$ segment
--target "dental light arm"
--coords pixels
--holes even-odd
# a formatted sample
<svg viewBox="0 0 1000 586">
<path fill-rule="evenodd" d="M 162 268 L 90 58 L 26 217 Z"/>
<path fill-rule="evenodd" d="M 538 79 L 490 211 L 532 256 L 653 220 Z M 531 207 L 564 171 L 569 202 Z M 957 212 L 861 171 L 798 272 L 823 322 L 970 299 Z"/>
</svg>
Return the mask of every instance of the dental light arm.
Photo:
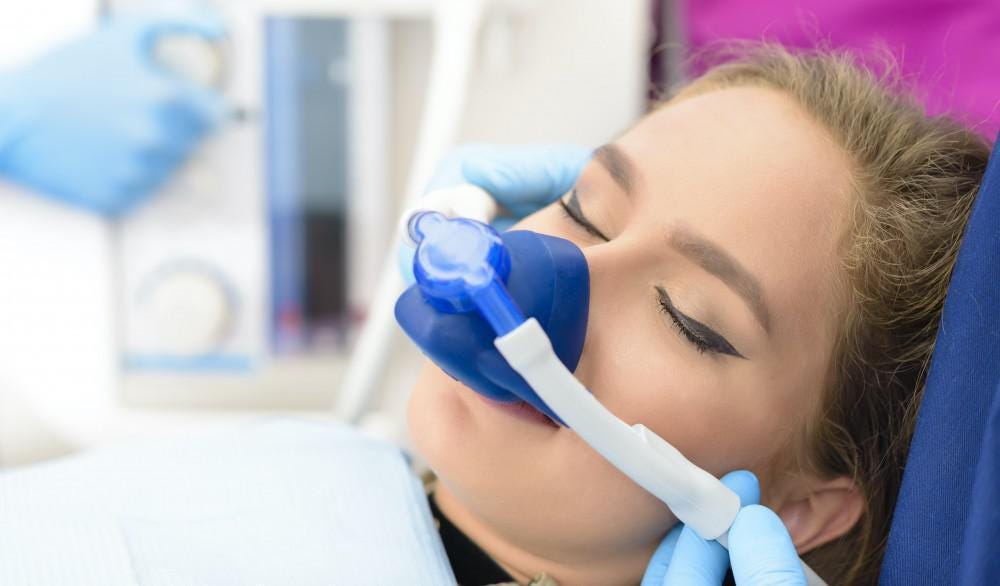
<svg viewBox="0 0 1000 586">
<path fill-rule="evenodd" d="M 479 313 L 495 334 L 493 344 L 503 358 L 536 394 L 535 398 L 519 392 L 520 398 L 556 417 L 623 473 L 667 505 L 678 519 L 704 539 L 727 545 L 728 532 L 742 506 L 738 495 L 713 476 L 684 457 L 682 453 L 642 424 L 630 426 L 611 413 L 577 380 L 557 354 L 549 336 L 534 316 L 525 316 L 505 285 L 512 276 L 511 255 L 499 234 L 483 222 L 462 218 L 448 219 L 457 212 L 447 204 L 447 193 L 442 193 L 431 207 L 441 211 L 417 210 L 406 215 L 400 225 L 406 241 L 417 246 L 413 269 L 420 293 L 428 305 L 445 314 Z M 399 315 L 412 309 L 405 294 L 397 308 L 397 319 L 415 340 L 422 335 L 415 320 Z M 809 584 L 826 584 L 804 563 L 802 568 Z M 456 198 L 469 199 L 472 188 L 466 185 Z M 557 295 L 548 300 L 555 306 L 564 300 Z M 547 253 L 554 245 L 540 246 L 538 254 Z M 477 209 L 484 210 L 489 204 L 477 204 Z M 536 235 L 539 239 L 562 240 Z M 445 352 L 462 352 L 460 347 Z M 571 247 L 582 260 L 580 250 Z M 429 353 L 436 361 L 441 356 Z M 440 346 L 430 350 L 441 352 Z"/>
</svg>

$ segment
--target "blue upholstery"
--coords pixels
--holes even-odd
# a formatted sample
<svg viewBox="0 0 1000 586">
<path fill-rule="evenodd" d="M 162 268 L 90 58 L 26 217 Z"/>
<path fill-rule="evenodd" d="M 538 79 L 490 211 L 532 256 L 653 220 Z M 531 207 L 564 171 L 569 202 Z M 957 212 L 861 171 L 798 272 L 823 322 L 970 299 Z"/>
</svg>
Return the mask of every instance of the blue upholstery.
<svg viewBox="0 0 1000 586">
<path fill-rule="evenodd" d="M 911 586 L 918 584 L 993 584 L 1000 574 L 1000 386 L 1000 148 L 995 148 L 963 241 L 951 283 L 926 388 L 892 524 L 886 556 L 882 565 L 881 583 Z"/>
</svg>

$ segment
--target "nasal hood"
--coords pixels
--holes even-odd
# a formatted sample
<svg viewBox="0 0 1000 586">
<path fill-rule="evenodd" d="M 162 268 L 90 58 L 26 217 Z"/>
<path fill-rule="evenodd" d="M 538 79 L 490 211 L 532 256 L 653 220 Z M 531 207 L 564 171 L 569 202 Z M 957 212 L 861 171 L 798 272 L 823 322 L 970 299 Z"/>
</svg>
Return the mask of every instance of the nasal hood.
<svg viewBox="0 0 1000 586">
<path fill-rule="evenodd" d="M 585 339 L 589 306 L 589 270 L 583 253 L 576 245 L 564 239 L 529 231 L 511 231 L 499 235 L 509 254 L 509 271 L 505 284 L 510 295 L 526 317 L 534 317 L 548 336 L 559 359 L 571 372 L 575 369 L 579 361 Z M 445 313 L 425 296 L 418 285 L 414 284 L 408 288 L 395 304 L 395 316 L 401 327 L 428 357 L 452 377 L 488 398 L 506 402 L 524 400 L 555 420 L 560 420 L 544 403 L 519 374 L 514 371 L 494 346 L 495 332 L 478 312 Z"/>
</svg>

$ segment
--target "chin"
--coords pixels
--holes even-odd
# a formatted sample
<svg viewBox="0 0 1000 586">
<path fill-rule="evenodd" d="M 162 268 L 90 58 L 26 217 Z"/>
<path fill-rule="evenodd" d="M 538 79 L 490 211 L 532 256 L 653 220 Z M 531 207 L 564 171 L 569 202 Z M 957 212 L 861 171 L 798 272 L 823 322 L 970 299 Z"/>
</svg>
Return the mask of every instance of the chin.
<svg viewBox="0 0 1000 586">
<path fill-rule="evenodd" d="M 637 544 L 655 544 L 675 521 L 657 500 L 620 475 L 571 431 L 515 417 L 480 399 L 476 393 L 445 374 L 432 364 L 425 365 L 409 398 L 408 417 L 413 443 L 439 479 L 461 503 L 466 512 L 508 542 L 540 551 L 559 551 L 596 553 Z M 615 522 L 627 519 L 623 527 Z"/>
</svg>

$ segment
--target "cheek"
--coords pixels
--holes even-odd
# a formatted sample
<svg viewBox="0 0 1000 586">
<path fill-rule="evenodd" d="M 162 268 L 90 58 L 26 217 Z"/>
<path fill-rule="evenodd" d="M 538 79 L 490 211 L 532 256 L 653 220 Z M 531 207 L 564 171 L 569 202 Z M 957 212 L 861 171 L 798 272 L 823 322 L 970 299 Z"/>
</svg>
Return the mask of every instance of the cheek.
<svg viewBox="0 0 1000 586">
<path fill-rule="evenodd" d="M 417 450 L 434 466 L 437 461 L 445 460 L 454 452 L 455 438 L 462 436 L 469 421 L 468 408 L 449 387 L 452 381 L 432 364 L 428 363 L 423 366 L 410 395 L 407 412 L 409 431 Z"/>
<path fill-rule="evenodd" d="M 739 468 L 759 470 L 781 450 L 787 436 L 781 422 L 789 420 L 774 399 L 783 382 L 770 380 L 752 364 L 719 364 L 728 360 L 698 354 L 660 317 L 654 303 L 641 297 L 628 303 L 605 300 L 599 285 L 594 292 L 584 352 L 576 374 L 605 406 L 628 424 L 642 423 L 666 439 L 696 464 L 718 476 Z M 613 295 L 620 298 L 624 290 L 619 286 Z"/>
</svg>

